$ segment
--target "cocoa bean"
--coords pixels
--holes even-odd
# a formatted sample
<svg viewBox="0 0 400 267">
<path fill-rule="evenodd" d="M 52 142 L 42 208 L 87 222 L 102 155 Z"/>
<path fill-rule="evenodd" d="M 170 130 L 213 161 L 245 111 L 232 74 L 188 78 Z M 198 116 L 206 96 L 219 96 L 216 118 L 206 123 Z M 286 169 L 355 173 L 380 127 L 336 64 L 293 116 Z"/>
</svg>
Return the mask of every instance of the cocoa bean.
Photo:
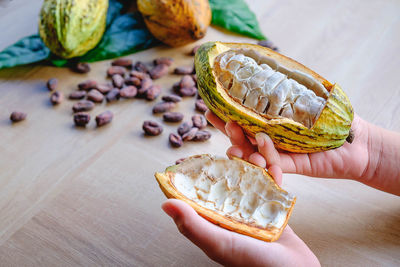
<svg viewBox="0 0 400 267">
<path fill-rule="evenodd" d="M 192 122 L 183 122 L 178 128 L 177 130 L 178 134 L 182 136 L 188 132 L 193 126 Z"/>
<path fill-rule="evenodd" d="M 155 113 L 163 113 L 168 111 L 172 109 L 176 106 L 176 104 L 172 102 L 158 102 L 153 108 L 152 112 Z"/>
<path fill-rule="evenodd" d="M 275 51 L 279 51 L 278 47 L 275 46 L 271 41 L 267 40 L 262 40 L 257 43 L 257 44 L 261 46 L 266 47 Z"/>
<path fill-rule="evenodd" d="M 196 110 L 203 113 L 207 111 L 208 109 L 208 108 L 202 99 L 198 99 L 197 101 L 196 99 L 195 106 Z"/>
<path fill-rule="evenodd" d="M 78 73 L 82 73 L 82 74 L 90 72 L 91 69 L 89 64 L 88 63 L 80 62 L 78 63 L 72 67 L 72 69 L 73 71 Z"/>
<path fill-rule="evenodd" d="M 161 125 L 154 121 L 148 120 L 149 121 L 144 121 L 142 128 L 144 131 L 146 135 L 155 136 L 156 136 L 162 133 L 163 129 L 163 128 Z"/>
<path fill-rule="evenodd" d="M 100 93 L 105 94 L 106 94 L 113 89 L 113 88 L 111 84 L 99 84 L 101 85 L 97 85 L 97 89 Z"/>
<path fill-rule="evenodd" d="M 147 93 L 147 91 L 153 84 L 153 82 L 151 78 L 150 77 L 146 77 L 142 80 L 141 84 L 141 88 L 138 89 L 138 92 L 137 97 L 146 97 Z"/>
<path fill-rule="evenodd" d="M 188 75 L 193 73 L 193 67 L 191 66 L 183 66 L 175 68 L 174 73 L 177 74 L 181 74 Z"/>
<path fill-rule="evenodd" d="M 111 77 L 117 74 L 121 75 L 122 76 L 126 73 L 126 69 L 124 67 L 118 66 L 112 66 L 108 68 L 107 73 L 108 76 Z"/>
<path fill-rule="evenodd" d="M 19 111 L 15 111 L 10 114 L 10 120 L 15 123 L 16 122 L 18 122 L 26 119 L 27 115 L 27 113 Z"/>
<path fill-rule="evenodd" d="M 57 89 L 56 88 L 58 84 L 58 79 L 54 78 L 52 78 L 48 80 L 46 84 L 49 91 L 53 91 Z"/>
<path fill-rule="evenodd" d="M 132 86 L 127 86 L 123 88 L 119 91 L 120 97 L 125 98 L 134 98 L 137 94 L 137 89 L 136 87 L 131 85 Z"/>
<path fill-rule="evenodd" d="M 132 66 L 132 60 L 128 58 L 120 58 L 118 59 L 117 59 L 112 62 L 112 66 L 119 66 L 129 68 Z"/>
<path fill-rule="evenodd" d="M 154 65 L 157 65 L 164 64 L 168 66 L 171 66 L 174 60 L 172 58 L 162 57 L 163 58 L 158 58 L 153 61 Z"/>
<path fill-rule="evenodd" d="M 195 87 L 196 84 L 195 83 L 193 79 L 190 75 L 184 75 L 181 80 L 180 82 L 180 86 L 181 88 L 185 88 L 186 86 L 186 88 Z"/>
<path fill-rule="evenodd" d="M 186 133 L 182 135 L 182 139 L 185 141 L 189 141 L 193 140 L 195 136 L 199 129 L 195 127 L 192 128 Z"/>
<path fill-rule="evenodd" d="M 87 95 L 87 99 L 92 101 L 96 103 L 100 103 L 102 102 L 104 98 L 103 94 L 96 89 L 92 89 L 92 91 L 91 89 Z"/>
<path fill-rule="evenodd" d="M 82 100 L 74 104 L 72 108 L 74 112 L 79 112 L 92 110 L 93 109 L 95 105 L 92 101 L 86 100 Z"/>
<path fill-rule="evenodd" d="M 176 165 L 181 163 L 187 158 L 181 158 L 177 160 L 176 161 L 175 163 Z"/>
<path fill-rule="evenodd" d="M 178 112 L 167 112 L 163 114 L 163 117 L 164 121 L 169 122 L 179 122 L 183 120 L 184 116 L 182 113 Z"/>
<path fill-rule="evenodd" d="M 120 90 L 118 88 L 114 88 L 109 92 L 107 93 L 106 98 L 107 102 L 112 102 L 118 100 L 120 96 Z"/>
<path fill-rule="evenodd" d="M 122 85 L 123 87 L 125 81 L 123 77 L 119 74 L 116 74 L 112 76 L 112 82 L 114 86 L 114 87 L 121 88 L 122 88 Z"/>
<path fill-rule="evenodd" d="M 78 88 L 81 90 L 83 90 L 87 91 L 91 89 L 96 89 L 98 84 L 95 80 L 87 80 L 78 84 Z"/>
<path fill-rule="evenodd" d="M 86 126 L 89 122 L 91 117 L 90 116 L 89 114 L 83 112 L 79 112 L 79 113 L 74 114 L 73 119 L 76 126 L 82 127 Z"/>
<path fill-rule="evenodd" d="M 164 64 L 160 64 L 158 65 L 157 65 L 153 68 L 150 71 L 150 75 L 152 79 L 158 79 L 167 74 L 168 74 L 168 65 Z"/>
<path fill-rule="evenodd" d="M 195 138 L 194 136 L 193 141 L 205 141 L 209 139 L 210 139 L 211 135 L 212 134 L 208 131 L 204 130 L 200 130 L 195 134 Z"/>
<path fill-rule="evenodd" d="M 148 73 L 149 71 L 147 67 L 143 62 L 139 61 L 137 61 L 133 67 L 134 70 L 144 73 Z"/>
<path fill-rule="evenodd" d="M 194 46 L 191 52 L 191 55 L 194 56 L 199 48 L 200 46 L 201 45 L 198 45 Z"/>
<path fill-rule="evenodd" d="M 172 102 L 176 103 L 181 101 L 183 99 L 180 96 L 171 94 L 169 95 L 164 95 L 162 98 L 163 101 L 168 102 Z"/>
<path fill-rule="evenodd" d="M 193 126 L 198 128 L 201 129 L 205 128 L 207 126 L 207 122 L 206 118 L 202 115 L 198 114 L 194 115 L 192 117 Z"/>
<path fill-rule="evenodd" d="M 183 145 L 183 141 L 180 135 L 179 135 L 172 133 L 169 136 L 169 141 L 171 145 L 171 146 L 176 147 L 181 147 Z"/>
<path fill-rule="evenodd" d="M 146 92 L 146 97 L 145 95 L 146 100 L 152 101 L 153 100 L 154 100 L 160 95 L 161 91 L 161 87 L 158 85 L 152 85 Z"/>
<path fill-rule="evenodd" d="M 150 78 L 149 74 L 147 74 L 147 73 L 135 70 L 134 70 L 130 72 L 130 76 L 133 77 L 135 77 L 141 80 L 142 80 L 146 78 Z"/>
<path fill-rule="evenodd" d="M 141 85 L 141 80 L 139 78 L 135 77 L 129 77 L 125 79 L 125 84 L 128 85 L 133 85 L 137 87 Z"/>
<path fill-rule="evenodd" d="M 180 96 L 184 97 L 187 96 L 195 96 L 197 92 L 197 88 L 195 87 L 191 87 L 187 88 L 185 86 L 184 88 L 180 88 L 178 92 Z"/>
<path fill-rule="evenodd" d="M 87 94 L 86 91 L 82 91 L 76 90 L 78 91 L 75 91 L 69 94 L 69 99 L 74 100 L 76 100 L 83 99 L 86 95 Z"/>
<path fill-rule="evenodd" d="M 192 74 L 191 76 L 194 82 L 195 82 L 195 86 L 197 86 L 197 75 L 196 74 Z"/>
<path fill-rule="evenodd" d="M 51 95 L 50 97 L 50 101 L 53 105 L 57 105 L 61 103 L 63 101 L 64 97 L 62 93 L 58 91 L 54 91 Z"/>
<path fill-rule="evenodd" d="M 95 120 L 96 120 L 97 127 L 99 127 L 107 124 L 111 122 L 113 118 L 113 113 L 110 111 L 106 111 L 96 116 Z"/>
</svg>

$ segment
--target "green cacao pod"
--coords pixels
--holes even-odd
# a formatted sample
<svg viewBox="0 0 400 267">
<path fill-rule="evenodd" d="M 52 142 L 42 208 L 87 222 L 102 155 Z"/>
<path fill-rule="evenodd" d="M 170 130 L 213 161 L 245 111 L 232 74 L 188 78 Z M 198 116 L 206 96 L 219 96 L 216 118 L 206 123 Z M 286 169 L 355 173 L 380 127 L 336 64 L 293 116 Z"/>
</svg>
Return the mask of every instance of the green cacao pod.
<svg viewBox="0 0 400 267">
<path fill-rule="evenodd" d="M 264 132 L 269 135 L 277 147 L 287 151 L 305 153 L 322 151 L 340 147 L 347 140 L 352 139 L 351 126 L 353 118 L 353 109 L 349 100 L 338 84 L 331 83 L 316 73 L 299 63 L 270 49 L 252 44 L 209 42 L 202 45 L 196 53 L 195 62 L 199 93 L 210 110 L 224 121 L 236 121 L 248 135 L 254 137 L 257 132 Z"/>
<path fill-rule="evenodd" d="M 101 39 L 105 30 L 107 9 L 108 9 L 108 0 L 45 0 L 40 13 L 39 28 L 39 32 L 42 39 L 48 48 L 55 54 L 63 58 L 70 58 L 83 55 L 88 51 L 95 47 Z"/>
</svg>

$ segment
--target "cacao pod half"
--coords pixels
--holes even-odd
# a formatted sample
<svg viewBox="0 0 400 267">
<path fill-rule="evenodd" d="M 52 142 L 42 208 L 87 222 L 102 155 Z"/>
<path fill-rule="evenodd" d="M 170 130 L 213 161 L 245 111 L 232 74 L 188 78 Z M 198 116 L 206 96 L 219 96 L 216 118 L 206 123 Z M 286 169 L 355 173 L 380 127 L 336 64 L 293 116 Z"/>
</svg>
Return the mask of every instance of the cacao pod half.
<svg viewBox="0 0 400 267">
<path fill-rule="evenodd" d="M 353 117 L 353 111 L 350 101 L 338 84 L 332 84 L 321 76 L 299 63 L 272 50 L 264 47 L 252 44 L 209 42 L 200 47 L 195 56 L 195 65 L 200 95 L 209 109 L 224 121 L 236 121 L 248 135 L 254 137 L 257 132 L 264 132 L 269 135 L 277 147 L 287 151 L 303 153 L 322 151 L 340 147 L 350 135 L 350 130 Z"/>
<path fill-rule="evenodd" d="M 146 25 L 149 30 L 157 39 L 170 46 L 177 47 L 198 40 L 204 36 L 211 21 L 211 11 L 208 0 L 138 0 L 137 2 L 138 8 L 144 18 Z"/>
<path fill-rule="evenodd" d="M 278 239 L 289 220 L 296 198 L 278 186 L 266 170 L 237 158 L 229 159 L 212 157 L 208 155 L 198 155 L 187 158 L 179 164 L 167 168 L 164 172 L 154 174 L 162 190 L 167 197 L 183 200 L 195 209 L 198 214 L 210 221 L 227 229 L 262 240 L 270 242 Z"/>
<path fill-rule="evenodd" d="M 95 47 L 102 38 L 106 24 L 106 17 L 108 6 L 108 0 L 45 0 L 40 13 L 39 28 L 39 33 L 43 41 L 50 50 L 55 54 L 63 58 L 70 58 L 83 55 L 88 51 Z"/>
</svg>

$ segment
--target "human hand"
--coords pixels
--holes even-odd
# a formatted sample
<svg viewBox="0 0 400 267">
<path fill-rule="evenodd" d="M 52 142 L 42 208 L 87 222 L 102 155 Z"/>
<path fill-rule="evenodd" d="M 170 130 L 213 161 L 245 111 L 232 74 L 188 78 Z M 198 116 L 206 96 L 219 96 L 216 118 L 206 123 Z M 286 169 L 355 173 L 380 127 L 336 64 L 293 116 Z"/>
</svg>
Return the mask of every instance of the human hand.
<svg viewBox="0 0 400 267">
<path fill-rule="evenodd" d="M 224 229 L 217 226 L 198 215 L 189 205 L 182 201 L 174 199 L 170 199 L 163 203 L 162 208 L 173 219 L 181 233 L 202 250 L 211 259 L 225 266 L 320 266 L 318 259 L 307 246 L 294 232 L 289 226 L 286 226 L 281 236 L 277 241 L 270 243 L 259 240 Z M 270 167 L 269 172 L 279 185 L 282 178 L 282 171 L 279 166 L 274 165 Z"/>
</svg>

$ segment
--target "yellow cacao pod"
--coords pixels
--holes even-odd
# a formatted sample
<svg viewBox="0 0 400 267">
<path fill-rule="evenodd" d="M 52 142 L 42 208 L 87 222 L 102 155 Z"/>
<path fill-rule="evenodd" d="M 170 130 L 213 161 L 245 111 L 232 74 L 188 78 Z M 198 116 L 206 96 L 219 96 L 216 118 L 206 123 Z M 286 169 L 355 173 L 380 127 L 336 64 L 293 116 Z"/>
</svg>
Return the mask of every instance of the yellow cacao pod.
<svg viewBox="0 0 400 267">
<path fill-rule="evenodd" d="M 278 148 L 293 152 L 305 153 L 322 151 L 340 147 L 347 140 L 351 143 L 352 135 L 350 130 L 353 117 L 353 109 L 349 100 L 338 84 L 332 84 L 321 76 L 299 63 L 270 49 L 253 44 L 211 42 L 201 45 L 195 56 L 195 65 L 198 82 L 199 92 L 205 103 L 218 117 L 225 121 L 236 121 L 248 135 L 254 137 L 257 132 L 266 132 Z"/>
<path fill-rule="evenodd" d="M 211 21 L 211 11 L 208 0 L 138 0 L 137 2 L 138 8 L 142 15 L 149 31 L 158 39 L 167 45 L 175 47 L 184 45 L 202 38 L 206 33 L 206 31 Z"/>
<path fill-rule="evenodd" d="M 278 186 L 266 170 L 237 158 L 230 159 L 213 157 L 209 155 L 198 155 L 185 159 L 182 163 L 167 168 L 164 172 L 155 174 L 161 189 L 168 198 L 175 198 L 184 201 L 194 208 L 199 214 L 210 221 L 227 229 L 265 241 L 274 241 L 278 239 L 289 220 L 296 198 Z"/>
<path fill-rule="evenodd" d="M 63 58 L 70 58 L 83 55 L 88 51 L 95 47 L 101 39 L 105 29 L 108 4 L 108 0 L 45 0 L 40 13 L 39 28 L 39 33 L 46 46 L 55 54 Z"/>
</svg>

